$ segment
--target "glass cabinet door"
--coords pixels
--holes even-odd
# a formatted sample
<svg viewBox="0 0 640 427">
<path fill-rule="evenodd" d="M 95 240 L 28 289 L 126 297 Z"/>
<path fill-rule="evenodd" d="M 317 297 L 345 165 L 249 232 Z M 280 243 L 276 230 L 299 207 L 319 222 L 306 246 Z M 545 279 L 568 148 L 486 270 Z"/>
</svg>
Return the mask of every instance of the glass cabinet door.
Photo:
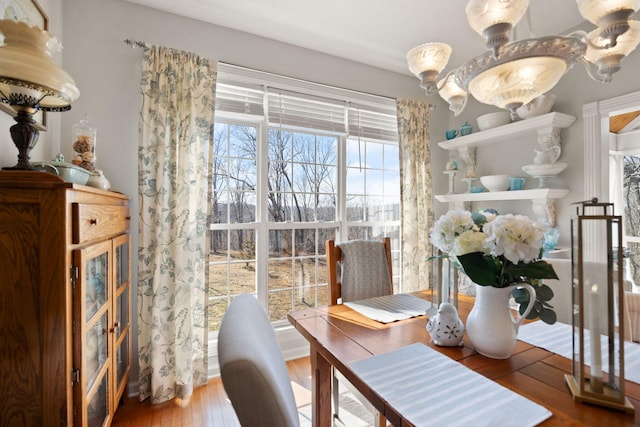
<svg viewBox="0 0 640 427">
<path fill-rule="evenodd" d="M 76 402 L 76 423 L 80 426 L 102 426 L 110 419 L 112 412 L 109 398 L 112 379 L 112 355 L 110 337 L 110 326 L 113 322 L 111 293 L 112 289 L 112 275 L 111 268 L 113 247 L 111 241 L 105 241 L 73 252 L 73 262 L 77 270 L 74 288 L 73 328 L 74 334 L 74 367 L 76 379 L 74 386 L 74 397 Z"/>
<path fill-rule="evenodd" d="M 116 386 L 116 399 L 114 399 L 114 412 L 117 406 L 119 397 L 121 396 L 125 389 L 128 376 L 131 355 L 130 350 L 130 324 L 131 320 L 130 293 L 129 245 L 129 234 L 114 239 L 115 269 L 114 276 L 115 280 L 114 303 L 114 324 L 113 345 L 115 350 L 114 357 L 115 366 L 114 369 L 114 382 Z"/>
</svg>

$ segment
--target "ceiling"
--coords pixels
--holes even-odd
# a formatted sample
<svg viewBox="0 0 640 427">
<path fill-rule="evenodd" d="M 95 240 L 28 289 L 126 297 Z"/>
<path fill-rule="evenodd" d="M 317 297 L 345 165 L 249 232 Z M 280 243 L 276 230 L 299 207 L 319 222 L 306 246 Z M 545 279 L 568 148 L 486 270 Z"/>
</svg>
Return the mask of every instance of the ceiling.
<svg viewBox="0 0 640 427">
<path fill-rule="evenodd" d="M 609 122 L 610 132 L 613 133 L 619 134 L 632 132 L 640 130 L 640 111 L 633 111 L 625 114 L 615 115 L 610 117 Z"/>
<path fill-rule="evenodd" d="M 125 0 L 138 4 L 314 50 L 399 73 L 410 74 L 407 68 L 405 56 L 409 49 L 424 42 L 439 41 L 450 44 L 454 49 L 448 70 L 485 51 L 483 39 L 468 26 L 464 9 L 467 2 L 462 0 L 431 1 L 401 0 L 397 1 L 383 0 L 204 0 Z M 527 15 L 516 28 L 516 39 L 555 34 L 563 34 L 585 21 L 579 13 L 575 1 L 535 0 L 530 2 L 529 11 L 532 30 L 527 26 Z"/>
</svg>

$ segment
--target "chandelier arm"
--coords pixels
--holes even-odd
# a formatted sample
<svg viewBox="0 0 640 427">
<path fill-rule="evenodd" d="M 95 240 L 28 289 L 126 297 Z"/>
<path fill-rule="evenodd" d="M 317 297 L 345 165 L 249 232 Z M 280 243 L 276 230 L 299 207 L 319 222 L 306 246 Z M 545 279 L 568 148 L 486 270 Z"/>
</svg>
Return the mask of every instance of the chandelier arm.
<svg viewBox="0 0 640 427">
<path fill-rule="evenodd" d="M 610 73 L 602 74 L 597 71 L 597 66 L 589 61 L 583 56 L 579 58 L 579 62 L 582 64 L 590 78 L 597 81 L 604 83 L 608 83 L 612 81 L 612 76 Z"/>
</svg>

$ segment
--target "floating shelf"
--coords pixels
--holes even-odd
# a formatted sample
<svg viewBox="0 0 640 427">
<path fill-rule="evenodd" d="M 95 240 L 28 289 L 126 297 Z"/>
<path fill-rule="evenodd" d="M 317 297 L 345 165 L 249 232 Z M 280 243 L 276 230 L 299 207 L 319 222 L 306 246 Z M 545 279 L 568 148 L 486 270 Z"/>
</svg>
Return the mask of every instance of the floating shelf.
<svg viewBox="0 0 640 427">
<path fill-rule="evenodd" d="M 551 112 L 546 114 L 477 132 L 438 143 L 441 148 L 448 150 L 457 150 L 465 148 L 479 147 L 493 144 L 505 141 L 512 141 L 518 137 L 528 135 L 535 131 L 541 136 L 549 134 L 555 130 L 569 127 L 576 119 L 575 117 L 567 114 L 556 112 Z"/>
<path fill-rule="evenodd" d="M 553 200 L 565 197 L 569 191 L 568 189 L 559 189 L 543 188 L 538 189 L 511 191 L 504 191 L 490 192 L 437 195 L 433 196 L 440 202 L 464 202 L 487 201 L 516 200 Z"/>
<path fill-rule="evenodd" d="M 539 189 L 511 191 L 506 191 L 475 193 L 451 194 L 434 196 L 439 202 L 447 202 L 459 209 L 465 209 L 464 204 L 468 202 L 489 201 L 498 201 L 531 200 L 533 210 L 539 222 L 553 226 L 555 225 L 556 217 L 555 200 L 565 197 L 569 193 L 568 189 L 537 188 Z"/>
</svg>

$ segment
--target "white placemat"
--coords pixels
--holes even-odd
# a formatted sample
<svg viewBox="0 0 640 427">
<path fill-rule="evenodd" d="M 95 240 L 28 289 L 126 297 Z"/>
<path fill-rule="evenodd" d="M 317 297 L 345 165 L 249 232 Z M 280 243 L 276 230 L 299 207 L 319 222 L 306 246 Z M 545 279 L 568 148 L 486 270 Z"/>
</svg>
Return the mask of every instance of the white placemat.
<svg viewBox="0 0 640 427">
<path fill-rule="evenodd" d="M 573 326 L 558 322 L 552 325 L 546 324 L 539 320 L 538 321 L 522 325 L 519 330 L 518 335 L 518 339 L 533 345 L 540 347 L 572 360 L 572 342 Z M 625 377 L 628 380 L 636 383 L 640 383 L 640 344 L 632 342 L 624 341 Z M 590 358 L 590 335 L 586 330 L 584 335 L 585 343 L 585 363 L 589 366 Z M 602 352 L 602 365 L 603 371 L 607 372 L 608 364 L 608 354 Z M 601 336 L 601 344 L 604 349 L 607 344 L 607 336 Z"/>
<path fill-rule="evenodd" d="M 353 371 L 383 399 L 416 426 L 443 427 L 469 426 L 480 427 L 524 427 L 535 426 L 550 417 L 552 413 L 544 407 L 471 370 L 459 363 L 421 343 L 416 343 L 391 352 L 350 364 Z"/>
<path fill-rule="evenodd" d="M 430 302 L 408 294 L 394 294 L 386 296 L 376 297 L 363 300 L 353 301 L 343 303 L 347 306 L 369 318 L 384 323 L 388 323 L 424 315 L 431 306 Z"/>
</svg>

